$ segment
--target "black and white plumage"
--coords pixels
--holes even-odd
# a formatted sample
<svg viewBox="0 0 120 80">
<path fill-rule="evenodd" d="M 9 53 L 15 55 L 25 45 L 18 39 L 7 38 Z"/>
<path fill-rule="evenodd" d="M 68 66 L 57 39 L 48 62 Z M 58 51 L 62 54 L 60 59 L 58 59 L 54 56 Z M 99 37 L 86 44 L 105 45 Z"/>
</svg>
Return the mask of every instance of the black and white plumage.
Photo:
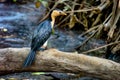
<svg viewBox="0 0 120 80">
<path fill-rule="evenodd" d="M 52 32 L 52 30 L 51 21 L 49 20 L 45 20 L 47 21 L 42 22 L 39 26 L 34 32 L 32 39 L 31 50 L 38 50 L 38 48 L 42 46 L 48 39 L 50 36 Z M 48 28 L 48 26 L 49 26 L 49 27 Z"/>
<path fill-rule="evenodd" d="M 66 15 L 63 11 L 59 10 L 53 10 L 51 14 L 50 13 L 50 18 L 40 23 L 39 25 L 35 30 L 33 34 L 31 45 L 31 50 L 28 55 L 24 62 L 23 67 L 27 67 L 31 65 L 35 59 L 36 51 L 38 50 L 42 50 L 42 48 L 41 48 L 44 44 L 49 38 L 52 33 L 53 25 L 54 27 L 55 18 L 60 15 Z"/>
<path fill-rule="evenodd" d="M 32 39 L 31 46 L 31 50 L 29 54 L 24 63 L 24 67 L 30 66 L 34 60 L 35 59 L 35 55 L 37 50 L 40 50 L 40 47 L 47 41 L 50 36 L 52 31 L 51 25 L 50 21 L 51 22 L 50 20 L 45 20 L 47 21 L 42 22 L 34 32 Z M 49 27 L 48 28 L 48 26 L 49 26 Z"/>
</svg>

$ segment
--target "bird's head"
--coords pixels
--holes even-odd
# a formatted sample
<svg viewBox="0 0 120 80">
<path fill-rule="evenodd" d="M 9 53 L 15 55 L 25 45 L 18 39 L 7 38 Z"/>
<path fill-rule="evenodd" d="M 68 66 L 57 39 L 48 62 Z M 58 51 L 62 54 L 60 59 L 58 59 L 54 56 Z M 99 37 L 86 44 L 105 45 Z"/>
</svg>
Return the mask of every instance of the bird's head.
<svg viewBox="0 0 120 80">
<path fill-rule="evenodd" d="M 51 12 L 51 16 L 52 18 L 56 18 L 57 16 L 64 15 L 68 15 L 66 13 L 60 10 L 56 9 Z"/>
<path fill-rule="evenodd" d="M 51 17 L 52 23 L 51 21 L 52 29 L 53 34 L 54 32 L 54 31 L 53 27 L 55 22 L 55 18 L 58 16 L 63 15 L 68 15 L 66 13 L 58 9 L 56 9 L 52 11 L 50 15 L 51 15 Z"/>
</svg>

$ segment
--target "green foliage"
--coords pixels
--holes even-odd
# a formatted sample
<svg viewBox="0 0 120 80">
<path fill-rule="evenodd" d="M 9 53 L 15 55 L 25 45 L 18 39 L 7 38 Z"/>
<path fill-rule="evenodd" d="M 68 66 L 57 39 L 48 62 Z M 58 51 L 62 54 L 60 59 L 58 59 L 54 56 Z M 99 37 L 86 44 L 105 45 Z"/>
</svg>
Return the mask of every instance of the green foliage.
<svg viewBox="0 0 120 80">
<path fill-rule="evenodd" d="M 40 75 L 45 74 L 45 72 L 33 72 L 32 75 Z"/>
<path fill-rule="evenodd" d="M 13 2 L 16 2 L 18 0 L 13 0 Z"/>
<path fill-rule="evenodd" d="M 46 0 L 37 0 L 40 2 L 46 7 L 48 7 L 48 1 Z"/>
</svg>

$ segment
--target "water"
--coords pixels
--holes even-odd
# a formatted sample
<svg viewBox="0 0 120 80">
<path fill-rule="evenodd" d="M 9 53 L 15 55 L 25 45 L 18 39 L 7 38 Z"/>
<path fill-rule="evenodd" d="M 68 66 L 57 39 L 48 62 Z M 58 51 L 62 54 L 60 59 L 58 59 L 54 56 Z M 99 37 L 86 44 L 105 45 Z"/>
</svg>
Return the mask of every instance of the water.
<svg viewBox="0 0 120 80">
<path fill-rule="evenodd" d="M 20 5 L 12 4 L 0 4 L 0 48 L 13 47 L 28 47 L 30 44 L 31 40 L 31 36 L 35 27 L 37 27 L 38 20 L 40 19 L 45 12 L 45 8 L 42 6 L 39 8 L 35 8 L 35 5 L 33 3 L 29 3 L 29 4 Z"/>
</svg>

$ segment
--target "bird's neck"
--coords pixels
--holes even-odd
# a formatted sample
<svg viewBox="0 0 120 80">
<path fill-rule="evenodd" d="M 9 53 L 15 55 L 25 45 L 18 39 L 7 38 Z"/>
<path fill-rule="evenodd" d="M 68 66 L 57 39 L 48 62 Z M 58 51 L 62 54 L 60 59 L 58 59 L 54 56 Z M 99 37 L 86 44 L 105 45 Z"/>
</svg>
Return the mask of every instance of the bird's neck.
<svg viewBox="0 0 120 80">
<path fill-rule="evenodd" d="M 55 19 L 55 17 L 51 16 L 51 20 L 52 18 L 51 23 L 52 29 L 54 27 Z"/>
</svg>

